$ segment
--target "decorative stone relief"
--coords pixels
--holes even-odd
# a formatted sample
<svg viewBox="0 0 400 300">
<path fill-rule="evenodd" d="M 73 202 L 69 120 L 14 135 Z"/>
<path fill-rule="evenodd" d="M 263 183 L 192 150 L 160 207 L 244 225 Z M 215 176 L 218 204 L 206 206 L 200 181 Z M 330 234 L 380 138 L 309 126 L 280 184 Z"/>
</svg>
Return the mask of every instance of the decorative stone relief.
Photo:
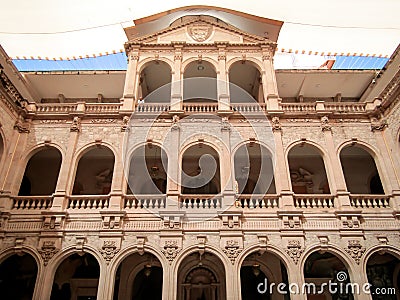
<svg viewBox="0 0 400 300">
<path fill-rule="evenodd" d="M 288 242 L 287 249 L 285 250 L 286 252 L 293 261 L 296 265 L 297 264 L 301 255 L 304 251 L 299 240 L 289 240 Z"/>
<path fill-rule="evenodd" d="M 74 117 L 72 121 L 72 123 L 70 129 L 71 132 L 79 132 L 81 128 L 81 119 L 78 117 Z"/>
<path fill-rule="evenodd" d="M 228 117 L 222 117 L 221 124 L 221 130 L 224 131 L 229 131 L 231 126 L 228 120 Z"/>
<path fill-rule="evenodd" d="M 14 125 L 14 129 L 18 130 L 19 133 L 28 133 L 30 132 L 30 128 L 29 123 L 25 121 L 23 117 L 20 115 Z"/>
<path fill-rule="evenodd" d="M 16 253 L 22 253 L 22 248 L 25 241 L 25 237 L 17 237 L 15 240 L 14 248 Z"/>
<path fill-rule="evenodd" d="M 171 262 L 175 259 L 177 255 L 180 251 L 182 249 L 179 249 L 178 242 L 177 240 L 166 240 L 164 243 L 163 250 L 161 250 L 162 252 L 169 261 Z"/>
<path fill-rule="evenodd" d="M 108 265 L 109 263 L 119 251 L 120 250 L 117 246 L 116 241 L 111 241 L 108 240 L 104 241 L 101 249 L 100 252 L 105 260 Z"/>
<path fill-rule="evenodd" d="M 350 240 L 349 239 L 347 248 L 345 248 L 345 250 L 355 261 L 358 265 L 360 263 L 360 259 L 366 249 L 361 244 L 359 240 Z"/>
<path fill-rule="evenodd" d="M 129 122 L 130 118 L 128 116 L 124 116 L 122 120 L 121 132 L 127 132 L 125 131 L 129 130 Z"/>
<path fill-rule="evenodd" d="M 55 245 L 55 241 L 44 241 L 41 248 L 37 250 L 43 259 L 44 263 L 44 265 L 47 265 L 49 261 L 59 250 Z"/>
<path fill-rule="evenodd" d="M 137 245 L 138 253 L 141 255 L 145 254 L 144 253 L 144 246 L 146 241 L 146 237 L 144 236 L 138 236 L 137 239 Z"/>
<path fill-rule="evenodd" d="M 207 240 L 207 236 L 205 235 L 199 235 L 198 237 L 197 235 L 197 239 L 198 247 L 200 255 L 203 255 L 205 251 L 205 244 Z"/>
<path fill-rule="evenodd" d="M 179 122 L 180 119 L 178 115 L 174 115 L 172 119 L 172 125 L 171 129 L 174 130 L 178 130 L 180 129 Z"/>
<path fill-rule="evenodd" d="M 189 34 L 192 39 L 198 42 L 203 42 L 207 40 L 211 35 L 213 29 L 211 25 L 204 23 L 198 23 L 190 25 L 187 28 Z"/>
<path fill-rule="evenodd" d="M 275 116 L 274 117 L 273 116 L 271 120 L 272 130 L 275 131 L 281 131 L 282 129 L 282 128 L 279 117 Z"/>
<path fill-rule="evenodd" d="M 234 240 L 227 240 L 224 248 L 223 251 L 228 257 L 231 261 L 233 265 L 235 261 L 238 256 L 242 251 L 244 249 L 240 249 L 239 242 L 240 241 Z"/>
<path fill-rule="evenodd" d="M 322 118 L 321 116 L 321 127 L 322 131 L 332 131 L 332 128 L 330 124 L 329 123 L 329 118 L 327 116 L 323 116 Z"/>
<path fill-rule="evenodd" d="M 384 119 L 379 119 L 375 117 L 374 117 L 370 119 L 371 123 L 371 131 L 381 131 L 388 126 L 387 121 Z"/>
</svg>

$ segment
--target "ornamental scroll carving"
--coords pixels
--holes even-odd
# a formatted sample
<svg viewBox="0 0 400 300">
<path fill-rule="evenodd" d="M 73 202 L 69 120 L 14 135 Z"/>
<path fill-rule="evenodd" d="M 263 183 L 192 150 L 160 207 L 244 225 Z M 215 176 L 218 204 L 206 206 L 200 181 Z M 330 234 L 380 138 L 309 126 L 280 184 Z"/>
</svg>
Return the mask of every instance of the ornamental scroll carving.
<svg viewBox="0 0 400 300">
<path fill-rule="evenodd" d="M 100 252 L 105 260 L 108 265 L 109 263 L 119 251 L 119 250 L 116 244 L 116 241 L 104 241 L 101 249 Z"/>
<path fill-rule="evenodd" d="M 226 241 L 225 249 L 223 249 L 223 252 L 226 253 L 226 254 L 233 264 L 238 256 L 242 251 L 242 249 L 240 249 L 239 242 L 235 240 L 230 240 Z"/>
<path fill-rule="evenodd" d="M 43 259 L 44 263 L 44 265 L 47 265 L 49 261 L 59 250 L 55 245 L 55 241 L 44 241 L 42 245 L 41 249 L 38 250 L 39 253 Z"/>
<path fill-rule="evenodd" d="M 360 260 L 362 256 L 366 250 L 366 248 L 361 245 L 360 241 L 356 240 L 350 240 L 349 239 L 347 248 L 345 248 L 345 251 L 354 259 L 357 264 L 360 264 Z"/>
<path fill-rule="evenodd" d="M 162 252 L 169 261 L 171 262 L 175 259 L 177 255 L 180 251 L 177 240 L 168 240 L 166 241 L 165 241 Z"/>
<path fill-rule="evenodd" d="M 287 247 L 286 252 L 293 261 L 296 265 L 297 264 L 301 255 L 304 251 L 304 250 L 301 246 L 301 244 L 299 240 L 290 240 L 288 243 Z"/>
</svg>

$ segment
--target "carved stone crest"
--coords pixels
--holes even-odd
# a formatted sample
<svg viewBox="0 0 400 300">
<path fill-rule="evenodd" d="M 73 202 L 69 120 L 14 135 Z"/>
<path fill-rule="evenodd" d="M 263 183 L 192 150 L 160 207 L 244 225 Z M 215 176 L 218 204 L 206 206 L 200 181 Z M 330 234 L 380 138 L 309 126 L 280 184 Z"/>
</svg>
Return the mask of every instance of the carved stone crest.
<svg viewBox="0 0 400 300">
<path fill-rule="evenodd" d="M 70 129 L 71 132 L 78 132 L 80 131 L 81 121 L 79 117 L 74 117 L 72 121 L 72 123 Z"/>
<path fill-rule="evenodd" d="M 280 122 L 279 117 L 275 116 L 273 118 L 272 116 L 271 122 L 272 130 L 275 131 L 281 131 L 282 129 L 281 123 Z"/>
<path fill-rule="evenodd" d="M 374 117 L 370 119 L 371 125 L 371 131 L 381 131 L 388 126 L 387 121 L 384 119 L 379 120 L 378 118 Z"/>
<path fill-rule="evenodd" d="M 49 260 L 60 250 L 55 246 L 55 241 L 44 241 L 41 248 L 38 251 L 43 259 L 44 261 L 44 265 L 47 265 Z"/>
<path fill-rule="evenodd" d="M 205 23 L 201 24 L 194 24 L 190 26 L 188 26 L 188 32 L 191 38 L 194 40 L 198 42 L 203 42 L 207 40 L 211 35 L 212 31 L 212 26 L 207 24 L 203 24 Z"/>
<path fill-rule="evenodd" d="M 239 242 L 235 240 L 229 240 L 226 242 L 225 249 L 223 249 L 223 252 L 227 254 L 228 257 L 231 261 L 233 265 L 235 261 L 235 260 L 238 256 L 241 253 L 242 249 L 240 249 Z"/>
<path fill-rule="evenodd" d="M 322 131 L 331 131 L 332 129 L 330 124 L 329 123 L 329 118 L 327 116 L 323 116 L 322 118 L 321 116 L 321 127 Z"/>
<path fill-rule="evenodd" d="M 294 262 L 296 264 L 297 264 L 301 255 L 304 251 L 304 249 L 302 249 L 301 244 L 299 240 L 290 240 L 288 243 L 287 247 L 286 252 L 291 258 Z"/>
<path fill-rule="evenodd" d="M 360 259 L 364 252 L 365 252 L 366 248 L 361 245 L 360 241 L 356 240 L 350 240 L 349 239 L 347 248 L 345 248 L 345 250 L 355 261 L 358 265 L 360 263 Z"/>
<path fill-rule="evenodd" d="M 168 240 L 166 241 L 165 241 L 162 252 L 170 262 L 172 262 L 180 251 L 177 240 Z"/>
<path fill-rule="evenodd" d="M 116 241 L 104 241 L 101 249 L 100 252 L 106 261 L 107 265 L 119 251 L 119 250 L 116 244 Z"/>
</svg>

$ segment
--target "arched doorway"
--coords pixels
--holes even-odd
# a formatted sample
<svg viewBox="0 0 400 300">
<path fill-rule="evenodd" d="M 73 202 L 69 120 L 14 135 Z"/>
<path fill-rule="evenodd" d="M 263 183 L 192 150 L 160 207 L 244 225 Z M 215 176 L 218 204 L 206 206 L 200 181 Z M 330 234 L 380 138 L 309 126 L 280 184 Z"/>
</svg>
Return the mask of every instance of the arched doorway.
<svg viewBox="0 0 400 300">
<path fill-rule="evenodd" d="M 110 149 L 104 146 L 97 146 L 84 153 L 83 155 L 79 160 L 72 193 L 74 195 L 104 195 L 109 193 L 111 189 L 111 185 L 114 167 L 114 154 Z"/>
<path fill-rule="evenodd" d="M 147 253 L 141 255 L 136 253 L 129 256 L 122 261 L 117 270 L 114 291 L 114 300 L 162 300 L 163 271 L 160 262 L 154 255 Z"/>
<path fill-rule="evenodd" d="M 169 103 L 171 94 L 171 81 L 172 75 L 170 66 L 165 62 L 156 60 L 148 63 L 143 69 L 140 73 L 139 80 L 138 96 L 139 102 L 150 103 Z"/>
<path fill-rule="evenodd" d="M 185 151 L 182 157 L 181 190 L 182 194 L 202 194 L 213 195 L 221 193 L 220 170 L 220 163 L 219 156 L 216 150 L 211 147 L 211 146 L 200 143 L 192 146 Z"/>
<path fill-rule="evenodd" d="M 247 61 L 241 61 L 233 63 L 229 70 L 229 81 L 230 99 L 231 103 L 257 102 L 262 103 L 264 102 L 264 98 L 263 93 L 261 77 L 260 71 L 255 67 L 254 63 Z"/>
<path fill-rule="evenodd" d="M 304 266 L 304 275 L 305 283 L 309 285 L 305 291 L 309 300 L 332 300 L 345 299 L 352 300 L 353 296 L 350 289 L 346 289 L 346 284 L 351 282 L 347 268 L 341 260 L 334 254 L 327 252 L 313 252 L 307 259 Z M 330 291 L 329 288 L 329 282 L 336 284 L 337 289 Z M 343 288 L 340 288 L 339 284 L 343 284 Z"/>
<path fill-rule="evenodd" d="M 288 154 L 288 160 L 292 189 L 295 194 L 330 194 L 330 189 L 326 173 L 324 161 L 319 150 L 315 146 L 305 143 L 292 147 Z"/>
<path fill-rule="evenodd" d="M 380 177 L 374 158 L 364 149 L 359 145 L 353 144 L 343 148 L 340 153 L 340 158 L 348 192 L 355 194 L 384 194 L 384 191 Z"/>
<path fill-rule="evenodd" d="M 222 300 L 226 299 L 225 280 L 225 270 L 223 264 L 217 256 L 206 252 L 202 255 L 195 253 L 187 256 L 181 263 L 178 270 L 178 300 Z"/>
<path fill-rule="evenodd" d="M 67 257 L 58 267 L 54 277 L 52 291 L 50 300 L 97 300 L 97 293 L 100 271 L 99 263 L 93 255 L 86 253 L 82 255 L 78 254 L 73 254 Z"/>
<path fill-rule="evenodd" d="M 216 71 L 214 67 L 210 62 L 204 61 L 193 61 L 186 66 L 183 76 L 184 80 L 183 85 L 183 102 L 213 102 L 218 100 L 217 95 L 217 75 Z"/>
<path fill-rule="evenodd" d="M 3 299 L 28 300 L 32 299 L 35 287 L 38 269 L 36 261 L 31 255 L 24 253 L 20 255 L 14 254 L 0 263 L 0 298 Z"/>
<path fill-rule="evenodd" d="M 285 284 L 285 291 L 287 291 L 288 283 L 288 276 L 286 268 L 281 259 L 275 255 L 269 252 L 264 252 L 262 255 L 257 252 L 248 255 L 243 262 L 240 270 L 241 290 L 241 294 L 242 300 L 275 300 L 291 299 L 287 295 L 285 296 L 277 291 L 276 286 L 277 284 L 281 283 Z"/>
<path fill-rule="evenodd" d="M 389 253 L 384 253 L 378 252 L 370 256 L 367 262 L 367 266 L 366 270 L 368 279 L 368 282 L 372 285 L 371 290 L 371 295 L 373 300 L 395 300 L 398 296 L 400 285 L 400 260 L 396 257 Z"/>
<path fill-rule="evenodd" d="M 234 157 L 235 173 L 235 178 L 237 185 L 237 193 L 240 194 L 250 195 L 257 194 L 257 195 L 272 194 L 276 193 L 274 177 L 274 172 L 271 153 L 267 148 L 257 143 L 249 143 L 239 147 L 235 153 Z"/>
<path fill-rule="evenodd" d="M 160 194 L 166 194 L 167 182 L 167 171 L 168 165 L 167 156 L 164 150 L 159 146 L 152 144 L 147 144 L 135 150 L 132 155 L 129 169 L 128 182 L 128 194 L 153 194 L 151 195 Z"/>
<path fill-rule="evenodd" d="M 46 195 L 52 195 L 55 191 L 57 182 L 62 159 L 62 155 L 58 149 L 54 147 L 47 147 L 41 149 L 32 156 L 27 163 L 22 181 L 20 187 L 18 195 L 21 196 Z"/>
</svg>

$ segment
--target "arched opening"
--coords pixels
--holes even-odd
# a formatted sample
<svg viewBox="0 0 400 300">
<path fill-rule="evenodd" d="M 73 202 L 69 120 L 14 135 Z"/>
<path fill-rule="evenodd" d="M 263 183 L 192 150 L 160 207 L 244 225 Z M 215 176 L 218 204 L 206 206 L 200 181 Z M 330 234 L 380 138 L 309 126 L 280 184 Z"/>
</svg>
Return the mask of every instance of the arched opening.
<svg viewBox="0 0 400 300">
<path fill-rule="evenodd" d="M 217 75 L 216 71 L 214 67 L 210 62 L 204 61 L 193 61 L 186 66 L 183 76 L 184 80 L 183 87 L 183 102 L 213 102 L 218 100 L 217 95 Z"/>
<path fill-rule="evenodd" d="M 33 295 L 36 281 L 38 268 L 35 259 L 30 255 L 23 252 L 20 256 L 15 254 L 9 257 L 0 263 L 0 291 L 1 299 L 5 299 L 26 300 L 33 299 Z"/>
<path fill-rule="evenodd" d="M 54 147 L 47 147 L 41 149 L 32 156 L 27 163 L 22 181 L 20 187 L 18 195 L 22 196 L 43 195 L 52 195 L 55 191 L 57 182 L 62 159 L 62 156 L 59 150 Z"/>
<path fill-rule="evenodd" d="M 262 83 L 260 71 L 256 68 L 252 62 L 246 61 L 240 61 L 232 64 L 229 71 L 229 81 L 230 99 L 231 103 L 235 103 L 256 102 L 263 103 L 264 101 Z"/>
<path fill-rule="evenodd" d="M 265 147 L 257 143 L 249 143 L 239 147 L 235 153 L 234 157 L 235 173 L 235 178 L 237 186 L 237 193 L 249 195 L 255 194 L 259 195 L 276 193 L 274 178 L 274 170 L 270 151 Z"/>
<path fill-rule="evenodd" d="M 350 145 L 343 148 L 340 153 L 340 159 L 348 191 L 353 194 L 384 194 L 384 190 L 382 184 L 374 159 L 368 152 L 355 143 L 354 145 Z"/>
<path fill-rule="evenodd" d="M 332 300 L 345 299 L 352 300 L 353 296 L 352 291 L 348 284 L 352 282 L 349 277 L 349 274 L 347 269 L 343 262 L 334 254 L 327 252 L 313 252 L 307 259 L 304 266 L 304 275 L 305 283 L 308 284 L 305 292 L 307 295 L 307 299 L 312 300 Z M 336 286 L 336 290 L 329 290 L 329 286 Z"/>
<path fill-rule="evenodd" d="M 181 263 L 178 270 L 178 299 L 183 300 L 222 300 L 226 299 L 225 276 L 225 270 L 223 264 L 218 257 L 207 252 L 202 255 L 195 253 L 187 256 Z"/>
<path fill-rule="evenodd" d="M 318 149 L 310 144 L 303 143 L 295 146 L 288 152 L 288 162 L 289 166 L 291 183 L 293 192 L 297 194 L 330 194 L 330 189 L 326 173 L 324 161 Z"/>
<path fill-rule="evenodd" d="M 160 262 L 154 255 L 147 253 L 144 255 L 140 255 L 136 253 L 129 256 L 122 261 L 117 270 L 114 291 L 114 300 L 149 300 L 147 299 L 161 300 L 162 298 L 163 270 Z"/>
<path fill-rule="evenodd" d="M 58 267 L 54 277 L 52 291 L 50 300 L 97 300 L 97 293 L 100 271 L 99 263 L 93 255 L 86 253 L 82 255 L 78 254 L 73 254 L 66 258 Z"/>
<path fill-rule="evenodd" d="M 368 282 L 372 285 L 371 289 L 371 293 L 372 299 L 381 300 L 396 300 L 396 293 L 397 295 L 400 287 L 400 260 L 396 257 L 389 253 L 383 253 L 379 252 L 375 253 L 368 259 L 367 264 L 366 273 L 367 271 Z"/>
<path fill-rule="evenodd" d="M 111 189 L 111 185 L 114 167 L 114 154 L 110 149 L 104 146 L 98 146 L 86 152 L 79 160 L 72 193 L 74 195 L 101 195 L 108 194 Z"/>
<path fill-rule="evenodd" d="M 138 95 L 139 103 L 143 102 L 148 103 L 170 103 L 171 87 L 171 78 L 172 78 L 170 66 L 165 62 L 157 60 L 149 63 L 143 69 L 140 74 L 139 81 Z"/>
<path fill-rule="evenodd" d="M 181 185 L 181 190 L 182 194 L 202 194 L 213 195 L 221 193 L 220 170 L 220 163 L 219 156 L 215 149 L 207 145 L 200 143 L 197 144 L 192 146 L 183 153 L 182 160 Z"/>
<path fill-rule="evenodd" d="M 133 152 L 130 164 L 128 179 L 128 194 L 166 194 L 167 182 L 167 171 L 168 165 L 167 156 L 164 150 L 159 146 L 152 144 L 147 144 L 139 148 Z"/>
<path fill-rule="evenodd" d="M 276 290 L 276 286 L 281 283 L 285 284 L 285 291 L 287 291 L 288 285 L 288 274 L 285 266 L 280 258 L 273 254 L 265 251 L 261 256 L 259 253 L 253 253 L 248 255 L 243 262 L 240 270 L 241 290 L 241 300 L 277 300 L 290 299 L 289 295 L 284 295 Z"/>
</svg>

